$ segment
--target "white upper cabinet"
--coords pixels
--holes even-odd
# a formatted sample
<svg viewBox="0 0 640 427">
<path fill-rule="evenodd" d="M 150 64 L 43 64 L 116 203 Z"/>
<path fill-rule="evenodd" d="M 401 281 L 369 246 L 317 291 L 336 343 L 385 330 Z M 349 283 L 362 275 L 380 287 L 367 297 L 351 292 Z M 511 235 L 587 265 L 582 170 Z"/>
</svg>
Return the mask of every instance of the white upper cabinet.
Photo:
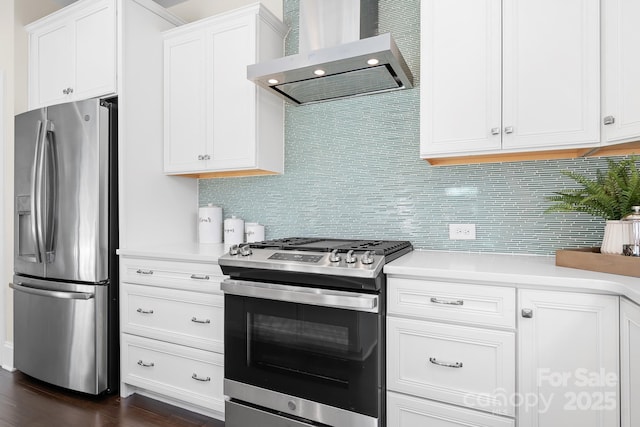
<svg viewBox="0 0 640 427">
<path fill-rule="evenodd" d="M 421 152 L 423 156 L 434 153 L 471 152 L 501 149 L 501 0 L 423 0 L 421 6 L 422 61 L 421 68 Z"/>
<path fill-rule="evenodd" d="M 284 107 L 282 100 L 255 85 L 246 78 L 246 65 L 282 56 L 285 26 L 261 5 L 256 4 L 189 24 L 165 33 L 165 173 L 206 177 L 283 173 L 283 129 Z"/>
<path fill-rule="evenodd" d="M 31 109 L 54 104 L 116 93 L 116 8 L 113 0 L 82 0 L 25 27 L 29 34 L 29 108 Z"/>
<path fill-rule="evenodd" d="M 610 144 L 640 140 L 640 56 L 637 51 L 640 44 L 640 2 L 636 0 L 603 0 L 603 106 L 602 111 L 603 143 Z"/>
<path fill-rule="evenodd" d="M 598 144 L 600 140 L 600 128 L 598 120 L 600 113 L 600 0 L 577 0 L 569 1 L 547 0 L 510 0 L 503 3 L 503 149 L 564 148 L 573 144 L 588 145 Z"/>
<path fill-rule="evenodd" d="M 165 121 L 164 125 L 165 131 L 165 172 L 195 170 L 202 167 L 201 156 L 208 151 L 206 136 L 207 129 L 206 110 L 207 97 L 204 88 L 208 86 L 205 77 L 205 39 L 199 34 L 185 34 L 180 37 L 176 37 L 166 40 L 164 44 L 165 82 L 165 102 L 164 111 Z"/>
<path fill-rule="evenodd" d="M 600 6 L 598 0 L 578 0 L 567 2 L 552 0 L 422 0 L 422 21 L 421 157 L 425 158 L 560 149 L 598 144 L 600 140 L 599 120 L 600 112 Z"/>
</svg>

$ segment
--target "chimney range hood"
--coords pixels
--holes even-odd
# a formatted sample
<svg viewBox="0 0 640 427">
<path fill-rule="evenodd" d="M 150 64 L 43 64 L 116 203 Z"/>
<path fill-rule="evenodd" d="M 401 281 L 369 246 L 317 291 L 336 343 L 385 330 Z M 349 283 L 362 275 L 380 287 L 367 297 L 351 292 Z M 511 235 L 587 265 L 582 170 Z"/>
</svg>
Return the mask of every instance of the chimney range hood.
<svg viewBox="0 0 640 427">
<path fill-rule="evenodd" d="M 389 32 L 377 35 L 378 0 L 300 0 L 299 26 L 300 30 L 298 54 L 247 66 L 247 78 L 258 85 L 276 93 L 293 104 L 300 105 L 409 88 L 413 88 L 413 76 Z"/>
</svg>

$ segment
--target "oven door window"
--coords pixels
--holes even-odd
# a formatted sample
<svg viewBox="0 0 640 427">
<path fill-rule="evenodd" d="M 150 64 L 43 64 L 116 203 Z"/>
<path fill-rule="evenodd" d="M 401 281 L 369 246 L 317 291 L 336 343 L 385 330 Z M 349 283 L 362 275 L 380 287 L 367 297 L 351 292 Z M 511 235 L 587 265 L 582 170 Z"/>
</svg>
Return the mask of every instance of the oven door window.
<svg viewBox="0 0 640 427">
<path fill-rule="evenodd" d="M 378 413 L 377 402 L 380 391 L 381 371 L 378 366 L 379 356 L 379 315 L 370 313 L 230 295 L 225 295 L 225 377 L 237 381 L 376 417 Z"/>
</svg>

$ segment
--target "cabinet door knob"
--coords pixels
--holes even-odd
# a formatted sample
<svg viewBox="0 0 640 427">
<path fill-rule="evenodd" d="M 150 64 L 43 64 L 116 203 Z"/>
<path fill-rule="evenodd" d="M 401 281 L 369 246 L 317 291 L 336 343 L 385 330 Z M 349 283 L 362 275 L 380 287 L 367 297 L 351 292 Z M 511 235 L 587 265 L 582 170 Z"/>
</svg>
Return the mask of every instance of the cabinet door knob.
<svg viewBox="0 0 640 427">
<path fill-rule="evenodd" d="M 513 126 L 509 126 L 504 128 L 506 129 L 504 130 L 506 134 L 510 134 L 514 132 L 514 130 Z"/>
<path fill-rule="evenodd" d="M 63 89 L 62 92 L 64 95 L 68 94 L 68 89 Z"/>
<path fill-rule="evenodd" d="M 210 155 L 206 154 L 203 156 L 204 160 L 210 160 Z"/>
<path fill-rule="evenodd" d="M 198 155 L 197 158 L 199 160 L 204 160 L 204 156 L 202 155 Z"/>
<path fill-rule="evenodd" d="M 603 120 L 604 125 L 610 125 L 615 123 L 615 117 L 613 116 L 605 116 Z"/>
<path fill-rule="evenodd" d="M 523 318 L 532 318 L 533 316 L 533 310 L 531 309 L 522 309 L 521 314 Z"/>
<path fill-rule="evenodd" d="M 491 134 L 494 135 L 499 135 L 500 133 L 500 128 L 496 127 L 492 128 L 491 129 Z"/>
</svg>

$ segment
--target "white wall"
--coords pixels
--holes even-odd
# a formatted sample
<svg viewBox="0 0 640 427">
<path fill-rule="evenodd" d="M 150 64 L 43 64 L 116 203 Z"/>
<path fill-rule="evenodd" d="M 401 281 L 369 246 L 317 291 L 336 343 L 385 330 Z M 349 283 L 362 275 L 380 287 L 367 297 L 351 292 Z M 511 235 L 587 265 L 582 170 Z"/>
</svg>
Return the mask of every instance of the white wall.
<svg viewBox="0 0 640 427">
<path fill-rule="evenodd" d="M 202 18 L 214 15 L 243 6 L 257 2 L 257 0 L 188 0 L 185 2 L 167 9 L 187 22 L 192 22 Z M 283 0 L 261 0 L 260 2 L 279 18 L 282 19 L 283 15 Z"/>
</svg>

